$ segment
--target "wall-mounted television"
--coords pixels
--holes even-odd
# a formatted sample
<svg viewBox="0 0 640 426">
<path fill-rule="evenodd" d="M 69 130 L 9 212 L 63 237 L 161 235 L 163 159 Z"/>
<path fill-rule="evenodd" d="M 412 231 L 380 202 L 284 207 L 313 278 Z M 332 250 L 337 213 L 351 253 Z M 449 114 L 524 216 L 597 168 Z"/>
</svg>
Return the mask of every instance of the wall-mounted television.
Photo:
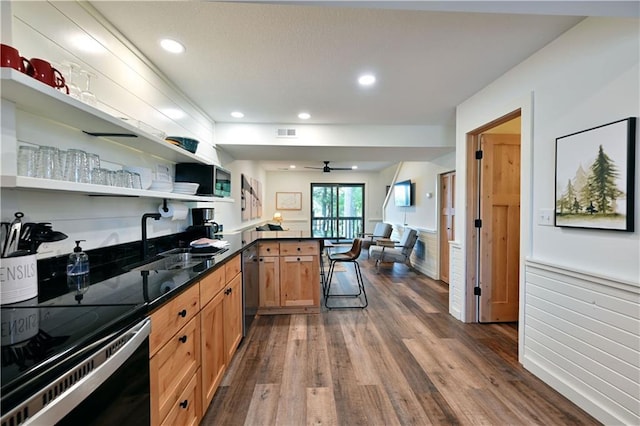
<svg viewBox="0 0 640 426">
<path fill-rule="evenodd" d="M 410 180 L 405 181 L 397 182 L 394 186 L 394 202 L 395 206 L 402 207 L 413 206 L 413 196 L 412 185 Z"/>
</svg>

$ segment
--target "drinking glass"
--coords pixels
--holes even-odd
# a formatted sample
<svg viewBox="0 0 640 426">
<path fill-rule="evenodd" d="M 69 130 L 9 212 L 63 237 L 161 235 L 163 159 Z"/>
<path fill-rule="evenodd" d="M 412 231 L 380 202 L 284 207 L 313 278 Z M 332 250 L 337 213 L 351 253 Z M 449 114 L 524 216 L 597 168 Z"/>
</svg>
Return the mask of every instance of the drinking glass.
<svg viewBox="0 0 640 426">
<path fill-rule="evenodd" d="M 117 171 L 116 172 L 116 182 L 115 186 L 120 187 L 127 188 L 131 188 L 132 184 L 131 177 L 129 172 L 124 170 L 119 170 Z"/>
<path fill-rule="evenodd" d="M 59 166 L 57 175 L 56 179 L 63 180 L 65 180 L 66 160 L 67 155 L 67 151 L 61 150 L 58 151 Z"/>
<path fill-rule="evenodd" d="M 61 65 L 62 69 L 62 73 L 66 76 L 66 83 L 68 87 L 70 96 L 76 99 L 81 99 L 81 92 L 80 83 L 81 69 L 79 65 L 75 63 L 68 61 L 63 61 Z"/>
<path fill-rule="evenodd" d="M 36 177 L 46 179 L 54 179 L 59 178 L 59 164 L 58 149 L 50 146 L 40 146 L 38 150 L 37 167 Z"/>
<path fill-rule="evenodd" d="M 82 91 L 80 95 L 80 100 L 92 106 L 97 106 L 97 99 L 95 95 L 91 90 L 91 80 L 95 75 L 85 70 L 80 71 L 86 76 L 85 87 Z"/>
<path fill-rule="evenodd" d="M 109 183 L 108 174 L 109 176 L 109 170 L 104 168 L 96 167 L 98 168 L 93 168 L 91 174 L 91 183 L 93 184 L 104 185 L 108 185 Z"/>
<path fill-rule="evenodd" d="M 85 151 L 74 149 L 69 149 L 67 152 L 66 166 L 65 171 L 65 180 L 73 182 L 84 183 L 90 183 L 90 178 L 87 154 Z"/>
<path fill-rule="evenodd" d="M 89 174 L 89 179 L 93 184 L 93 180 L 92 175 L 94 169 L 100 168 L 100 159 L 98 155 L 93 153 L 87 153 L 87 157 Z"/>
<path fill-rule="evenodd" d="M 23 145 L 19 147 L 18 156 L 18 175 L 32 177 L 36 177 L 37 173 L 37 168 L 38 148 L 31 146 Z"/>
<path fill-rule="evenodd" d="M 140 174 L 135 172 L 129 172 L 131 177 L 131 181 L 132 185 L 131 188 L 136 189 L 142 189 L 141 178 Z"/>
</svg>

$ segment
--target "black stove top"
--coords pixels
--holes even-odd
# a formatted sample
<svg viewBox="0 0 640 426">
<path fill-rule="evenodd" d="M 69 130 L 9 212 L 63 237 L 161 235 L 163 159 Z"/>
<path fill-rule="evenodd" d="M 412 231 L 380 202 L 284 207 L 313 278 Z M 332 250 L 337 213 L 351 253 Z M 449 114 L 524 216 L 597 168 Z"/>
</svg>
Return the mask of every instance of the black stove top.
<svg viewBox="0 0 640 426">
<path fill-rule="evenodd" d="M 128 304 L 104 306 L 88 305 L 65 306 L 61 305 L 38 305 L 37 298 L 31 300 L 10 305 L 4 305 L 0 308 L 1 324 L 1 372 L 3 412 L 12 405 L 11 400 L 19 400 L 25 397 L 26 388 L 33 379 L 56 375 L 60 367 L 81 349 L 107 335 L 123 328 L 140 319 L 144 313 L 141 305 Z"/>
</svg>

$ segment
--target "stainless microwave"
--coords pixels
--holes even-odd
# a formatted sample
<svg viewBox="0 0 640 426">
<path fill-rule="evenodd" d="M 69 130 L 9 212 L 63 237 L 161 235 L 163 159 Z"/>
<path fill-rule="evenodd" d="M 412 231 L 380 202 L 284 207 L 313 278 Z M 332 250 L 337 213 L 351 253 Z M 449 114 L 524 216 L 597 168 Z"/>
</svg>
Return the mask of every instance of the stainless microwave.
<svg viewBox="0 0 640 426">
<path fill-rule="evenodd" d="M 176 163 L 175 182 L 190 182 L 199 184 L 196 195 L 223 197 L 231 197 L 231 173 L 227 170 L 219 166 L 196 163 Z"/>
</svg>

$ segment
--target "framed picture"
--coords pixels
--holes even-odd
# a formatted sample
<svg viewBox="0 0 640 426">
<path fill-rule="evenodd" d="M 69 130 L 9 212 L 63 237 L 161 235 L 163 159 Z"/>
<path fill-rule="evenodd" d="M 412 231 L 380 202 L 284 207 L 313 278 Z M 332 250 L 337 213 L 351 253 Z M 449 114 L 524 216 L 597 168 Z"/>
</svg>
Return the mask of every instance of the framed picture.
<svg viewBox="0 0 640 426">
<path fill-rule="evenodd" d="M 302 192 L 276 192 L 276 210 L 302 210 Z"/>
<path fill-rule="evenodd" d="M 555 226 L 559 227 L 612 230 L 634 232 L 634 188 L 636 129 L 636 118 L 632 117 L 560 137 L 556 139 L 555 192 Z"/>
</svg>

